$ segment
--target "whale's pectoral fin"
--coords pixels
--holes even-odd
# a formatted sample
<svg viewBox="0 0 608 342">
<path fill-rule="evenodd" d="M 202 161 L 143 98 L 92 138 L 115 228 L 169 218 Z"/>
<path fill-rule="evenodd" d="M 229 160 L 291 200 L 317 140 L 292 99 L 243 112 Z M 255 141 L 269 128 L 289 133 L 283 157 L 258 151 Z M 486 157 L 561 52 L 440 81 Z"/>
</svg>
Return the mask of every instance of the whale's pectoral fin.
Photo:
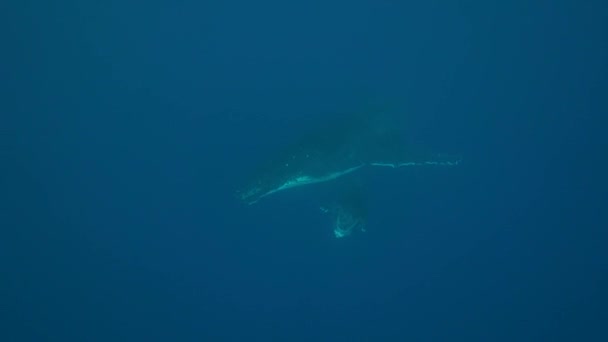
<svg viewBox="0 0 608 342">
<path fill-rule="evenodd" d="M 360 231 L 364 232 L 367 222 L 367 207 L 365 203 L 363 190 L 358 184 L 352 183 L 341 189 L 339 194 L 332 200 L 330 204 L 321 208 L 322 211 L 330 216 L 333 231 L 336 238 L 341 238 L 349 236 L 356 231 Z"/>
</svg>

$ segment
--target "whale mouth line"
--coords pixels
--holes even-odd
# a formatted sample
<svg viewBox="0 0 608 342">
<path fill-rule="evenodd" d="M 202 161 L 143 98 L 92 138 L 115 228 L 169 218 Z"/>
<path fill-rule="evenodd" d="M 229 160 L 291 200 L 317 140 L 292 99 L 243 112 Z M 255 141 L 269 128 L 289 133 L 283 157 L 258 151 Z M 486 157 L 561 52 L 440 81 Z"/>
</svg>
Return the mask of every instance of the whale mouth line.
<svg viewBox="0 0 608 342">
<path fill-rule="evenodd" d="M 455 166 L 459 164 L 461 160 L 455 160 L 451 161 L 435 161 L 413 162 L 392 163 L 372 162 L 368 164 L 371 166 L 375 166 L 395 168 L 411 166 L 423 166 L 427 165 L 450 166 Z"/>
<path fill-rule="evenodd" d="M 397 168 L 415 166 L 455 166 L 460 163 L 460 159 L 455 159 L 437 160 L 413 161 L 401 162 L 361 162 L 357 165 L 340 171 L 332 172 L 317 177 L 308 175 L 297 175 L 275 186 L 264 190 L 264 184 L 260 184 L 241 194 L 239 197 L 249 205 L 257 203 L 261 199 L 275 193 L 292 188 L 319 183 L 327 182 L 353 172 L 365 166 L 373 166 L 380 167 Z"/>
<path fill-rule="evenodd" d="M 330 173 L 324 176 L 318 177 L 313 177 L 306 175 L 296 177 L 285 182 L 277 187 L 263 193 L 262 193 L 260 188 L 255 188 L 249 191 L 245 194 L 241 196 L 241 199 L 247 201 L 248 204 L 253 204 L 257 202 L 261 199 L 274 193 L 296 187 L 330 181 L 355 171 L 366 165 L 362 163 L 361 164 L 341 171 Z M 253 197 L 252 201 L 248 199 Z"/>
</svg>

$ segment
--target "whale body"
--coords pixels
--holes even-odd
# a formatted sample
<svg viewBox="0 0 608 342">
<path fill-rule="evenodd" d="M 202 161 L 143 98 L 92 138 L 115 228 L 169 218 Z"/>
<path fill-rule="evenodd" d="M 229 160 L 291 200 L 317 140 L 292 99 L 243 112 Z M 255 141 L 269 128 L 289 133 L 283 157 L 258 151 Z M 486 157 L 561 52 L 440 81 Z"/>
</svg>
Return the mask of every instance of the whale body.
<svg viewBox="0 0 608 342">
<path fill-rule="evenodd" d="M 372 115 L 356 115 L 339 119 L 327 124 L 323 124 L 317 129 L 288 145 L 283 151 L 260 166 L 243 189 L 238 192 L 238 197 L 247 204 L 253 204 L 268 196 L 287 190 L 320 183 L 336 183 L 338 188 L 333 199 L 321 207 L 322 211 L 329 215 L 334 236 L 338 238 L 349 236 L 356 231 L 365 231 L 367 224 L 367 208 L 365 204 L 365 192 L 358 181 L 349 181 L 335 182 L 364 168 L 383 167 L 395 168 L 430 165 L 452 166 L 460 164 L 460 157 L 434 153 L 419 147 L 414 147 L 404 142 L 398 129 Z"/>
<path fill-rule="evenodd" d="M 238 198 L 249 204 L 253 204 L 265 197 L 285 190 L 318 183 L 328 182 L 352 173 L 366 167 L 386 167 L 395 168 L 426 165 L 457 165 L 460 161 L 459 157 L 430 153 L 418 148 L 412 148 L 403 142 L 397 130 L 393 127 L 379 126 L 376 121 L 364 116 L 358 116 L 351 119 L 340 119 L 315 131 L 290 145 L 280 154 L 263 165 L 244 189 L 238 192 Z"/>
</svg>

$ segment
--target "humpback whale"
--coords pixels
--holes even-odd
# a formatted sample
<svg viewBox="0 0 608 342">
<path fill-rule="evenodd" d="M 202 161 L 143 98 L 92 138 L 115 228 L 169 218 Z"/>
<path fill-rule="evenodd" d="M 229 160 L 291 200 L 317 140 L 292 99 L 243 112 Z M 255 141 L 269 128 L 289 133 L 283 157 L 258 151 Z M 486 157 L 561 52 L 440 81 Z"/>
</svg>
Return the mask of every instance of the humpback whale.
<svg viewBox="0 0 608 342">
<path fill-rule="evenodd" d="M 457 165 L 460 161 L 459 157 L 431 153 L 419 148 L 412 148 L 403 142 L 398 131 L 392 127 L 381 124 L 374 117 L 364 116 L 355 116 L 349 120 L 340 119 L 304 137 L 287 148 L 279 155 L 260 168 L 246 188 L 238 193 L 239 198 L 250 205 L 265 197 L 283 190 L 317 183 L 328 182 L 366 167 L 389 167 L 394 168 L 423 165 Z"/>
<path fill-rule="evenodd" d="M 457 165 L 460 161 L 460 157 L 437 154 L 418 147 L 412 147 L 404 142 L 399 131 L 376 116 L 356 115 L 326 124 L 288 146 L 279 155 L 262 165 L 245 188 L 238 192 L 238 197 L 247 204 L 253 204 L 268 196 L 285 190 L 313 184 L 330 182 L 366 167 L 386 167 L 395 168 L 425 165 L 443 165 L 450 166 Z M 326 205 L 321 207 L 322 211 L 328 214 L 331 220 L 335 237 L 340 238 L 351 235 L 353 231 L 365 231 L 367 214 L 362 188 L 355 182 L 346 182 L 347 186 L 342 186 L 337 196 Z"/>
</svg>

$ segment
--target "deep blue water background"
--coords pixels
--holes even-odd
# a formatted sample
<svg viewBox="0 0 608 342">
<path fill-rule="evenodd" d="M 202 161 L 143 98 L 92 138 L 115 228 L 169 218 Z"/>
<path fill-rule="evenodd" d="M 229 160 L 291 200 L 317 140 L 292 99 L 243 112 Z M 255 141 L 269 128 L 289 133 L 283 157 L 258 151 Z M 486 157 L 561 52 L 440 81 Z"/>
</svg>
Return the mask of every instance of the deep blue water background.
<svg viewBox="0 0 608 342">
<path fill-rule="evenodd" d="M 0 341 L 603 341 L 607 341 L 608 235 L 605 118 L 608 111 L 608 9 L 604 1 L 291 1 L 188 1 L 15 2 L 2 5 L 1 120 Z M 442 152 L 460 153 L 465 159 L 460 167 L 364 171 L 370 209 L 369 232 L 342 240 L 333 239 L 326 218 L 318 214 L 313 200 L 317 187 L 287 193 L 247 208 L 233 194 L 256 166 L 307 128 L 335 115 L 378 107 L 387 110 L 409 139 Z"/>
</svg>

